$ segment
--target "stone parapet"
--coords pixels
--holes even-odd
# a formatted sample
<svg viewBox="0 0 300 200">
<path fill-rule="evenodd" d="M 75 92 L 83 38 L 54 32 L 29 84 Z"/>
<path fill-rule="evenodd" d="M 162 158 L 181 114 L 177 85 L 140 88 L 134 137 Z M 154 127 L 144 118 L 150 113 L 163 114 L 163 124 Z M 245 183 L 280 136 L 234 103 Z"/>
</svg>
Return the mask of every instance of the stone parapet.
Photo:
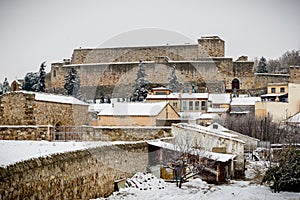
<svg viewBox="0 0 300 200">
<path fill-rule="evenodd" d="M 4 168 L 0 166 L 0 199 L 88 199 L 109 196 L 114 190 L 114 181 L 118 179 L 131 177 L 137 172 L 146 172 L 148 161 L 148 151 L 146 142 L 139 142 L 139 143 L 97 147 L 97 148 L 53 155 L 48 157 L 41 157 L 10 165 Z"/>
</svg>

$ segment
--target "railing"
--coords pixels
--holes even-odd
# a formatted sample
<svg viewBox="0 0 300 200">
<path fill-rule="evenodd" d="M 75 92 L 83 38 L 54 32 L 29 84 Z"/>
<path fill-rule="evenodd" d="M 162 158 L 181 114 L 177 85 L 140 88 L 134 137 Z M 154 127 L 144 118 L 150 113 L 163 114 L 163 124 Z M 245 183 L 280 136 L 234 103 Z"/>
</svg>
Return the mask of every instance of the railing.
<svg viewBox="0 0 300 200">
<path fill-rule="evenodd" d="M 82 127 L 74 126 L 59 126 L 61 127 L 57 127 L 51 130 L 52 140 L 53 141 L 82 141 L 82 137 L 83 133 L 82 131 Z"/>
</svg>

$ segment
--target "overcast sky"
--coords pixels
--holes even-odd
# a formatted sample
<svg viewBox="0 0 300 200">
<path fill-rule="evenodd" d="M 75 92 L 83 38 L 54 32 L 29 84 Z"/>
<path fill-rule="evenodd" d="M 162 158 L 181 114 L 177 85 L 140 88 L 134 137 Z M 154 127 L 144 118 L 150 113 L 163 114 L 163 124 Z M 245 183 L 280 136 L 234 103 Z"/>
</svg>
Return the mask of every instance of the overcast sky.
<svg viewBox="0 0 300 200">
<path fill-rule="evenodd" d="M 239 0 L 225 0 L 204 1 L 194 0 L 178 1 L 150 0 L 146 1 L 138 0 L 88 0 L 84 1 L 70 0 L 0 0 L 0 46 L 0 81 L 3 82 L 4 77 L 8 77 L 10 83 L 15 77 L 23 78 L 27 72 L 38 71 L 41 62 L 46 61 L 48 72 L 52 62 L 62 61 L 63 58 L 70 58 L 74 48 L 96 47 L 107 46 L 174 44 L 195 43 L 200 36 L 217 35 L 225 40 L 226 50 L 226 57 L 236 58 L 241 55 L 248 55 L 251 60 L 255 57 L 278 58 L 287 50 L 300 49 L 300 1 L 296 0 L 249 0 L 245 1 Z"/>
</svg>

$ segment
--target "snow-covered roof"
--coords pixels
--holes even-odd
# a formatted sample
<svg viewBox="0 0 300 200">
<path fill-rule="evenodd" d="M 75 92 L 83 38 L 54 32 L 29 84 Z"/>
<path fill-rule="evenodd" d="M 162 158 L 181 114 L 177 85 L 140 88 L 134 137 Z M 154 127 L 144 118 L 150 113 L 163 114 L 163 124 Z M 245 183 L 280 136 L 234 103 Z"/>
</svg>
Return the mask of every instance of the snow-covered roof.
<svg viewBox="0 0 300 200">
<path fill-rule="evenodd" d="M 196 149 L 193 148 L 183 149 L 183 147 L 169 143 L 158 140 L 159 141 L 147 141 L 148 144 L 154 146 L 160 147 L 166 149 L 177 151 L 190 153 L 190 154 L 211 159 L 216 161 L 225 162 L 226 162 L 236 157 L 236 155 L 230 154 L 225 154 L 212 152 Z"/>
<path fill-rule="evenodd" d="M 24 91 L 14 91 L 17 92 L 27 94 L 34 94 L 35 96 L 35 100 L 40 101 L 53 102 L 66 104 L 81 105 L 88 105 L 88 104 L 75 98 L 71 96 L 67 96 L 55 94 L 45 93 L 36 92 Z"/>
<path fill-rule="evenodd" d="M 288 119 L 287 120 L 288 123 L 300 123 L 300 112 L 296 114 Z"/>
<path fill-rule="evenodd" d="M 201 112 L 181 112 L 177 113 L 179 114 L 181 119 L 190 120 L 194 120 L 198 119 L 201 115 Z"/>
<path fill-rule="evenodd" d="M 250 111 L 230 111 L 230 114 L 246 114 L 250 113 Z"/>
<path fill-rule="evenodd" d="M 260 96 L 262 97 L 278 97 L 287 95 L 287 93 L 268 93 L 270 94 L 264 94 Z"/>
<path fill-rule="evenodd" d="M 214 127 L 212 126 L 213 124 L 209 126 L 208 127 L 194 124 L 181 123 L 177 124 L 173 124 L 173 126 L 194 131 L 201 132 L 199 133 L 211 135 L 222 138 L 236 141 L 244 144 L 245 142 L 237 138 L 237 135 L 229 133 L 231 131 L 225 128 L 220 125 L 219 126 L 217 130 L 213 130 Z"/>
<path fill-rule="evenodd" d="M 208 93 L 172 93 L 168 95 L 148 95 L 146 99 L 148 100 L 151 99 L 208 99 Z"/>
<path fill-rule="evenodd" d="M 99 104 L 89 104 L 88 111 L 91 112 L 99 112 L 103 111 L 103 110 L 111 107 L 111 104 L 106 103 L 103 103 Z"/>
<path fill-rule="evenodd" d="M 157 88 L 152 88 L 153 91 L 158 90 L 169 90 L 167 91 L 171 90 L 169 88 L 161 87 L 155 87 Z"/>
<path fill-rule="evenodd" d="M 167 105 L 169 103 L 164 101 L 162 102 L 149 103 L 139 102 L 123 103 L 119 103 L 109 104 L 110 106 L 100 112 L 98 115 L 103 116 L 154 116 L 158 115 Z"/>
<path fill-rule="evenodd" d="M 254 107 L 255 103 L 256 102 L 260 102 L 261 100 L 261 98 L 259 97 L 234 97 L 236 98 L 232 98 L 231 105 L 231 106 L 248 105 L 253 105 Z"/>
<path fill-rule="evenodd" d="M 207 112 L 210 113 L 226 113 L 227 112 L 229 108 L 214 108 L 208 107 Z"/>
<path fill-rule="evenodd" d="M 198 119 L 213 119 L 218 118 L 218 114 L 212 113 L 204 113 L 200 115 Z"/>
<path fill-rule="evenodd" d="M 231 98 L 230 99 L 230 94 L 228 93 L 221 93 L 219 94 L 209 94 L 209 99 L 207 99 L 213 103 L 211 104 L 230 104 Z"/>
</svg>

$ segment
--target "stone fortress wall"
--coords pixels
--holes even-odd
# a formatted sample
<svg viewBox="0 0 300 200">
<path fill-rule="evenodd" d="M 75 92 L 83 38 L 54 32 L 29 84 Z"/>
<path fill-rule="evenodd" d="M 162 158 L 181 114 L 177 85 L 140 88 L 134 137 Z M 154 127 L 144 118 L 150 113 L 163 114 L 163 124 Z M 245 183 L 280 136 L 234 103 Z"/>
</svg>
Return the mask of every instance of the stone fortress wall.
<svg viewBox="0 0 300 200">
<path fill-rule="evenodd" d="M 16 126 L 33 125 L 54 125 L 58 123 L 61 125 L 66 125 L 70 126 L 75 125 L 87 125 L 90 121 L 88 113 L 88 105 L 63 104 L 65 103 L 48 102 L 40 101 L 35 100 L 35 95 L 33 94 L 18 92 L 12 92 L 4 94 L 0 97 L 0 125 L 12 125 Z M 61 121 L 57 121 L 58 118 Z"/>
<path fill-rule="evenodd" d="M 146 172 L 148 161 L 148 147 L 146 142 L 138 142 L 136 143 L 97 147 L 93 149 L 83 150 L 61 154 L 56 154 L 49 157 L 44 157 L 36 158 L 4 167 L 0 167 L 0 199 L 89 199 L 108 196 L 114 191 L 114 181 L 118 179 L 131 177 L 137 172 Z"/>
<path fill-rule="evenodd" d="M 123 97 L 132 92 L 132 87 L 135 81 L 139 60 L 145 61 L 145 70 L 148 75 L 147 79 L 155 86 L 168 85 L 168 77 L 170 76 L 173 65 L 176 64 L 176 74 L 180 82 L 185 83 L 186 89 L 191 89 L 191 82 L 198 86 L 198 92 L 219 92 L 232 91 L 233 87 L 233 81 L 237 79 L 240 90 L 255 94 L 255 89 L 259 89 L 266 88 L 268 82 L 282 82 L 289 81 L 289 76 L 262 76 L 255 74 L 254 66 L 254 62 L 248 61 L 247 57 L 243 56 L 235 62 L 232 58 L 225 57 L 225 42 L 217 36 L 211 36 L 209 37 L 201 37 L 196 44 L 135 47 L 109 48 L 81 49 L 74 49 L 71 60 L 67 59 L 60 63 L 52 63 L 51 70 L 51 75 L 47 83 L 47 87 L 53 90 L 61 91 L 65 82 L 64 78 L 70 68 L 75 68 L 79 73 L 81 81 L 83 96 L 88 99 L 98 98 L 99 92 L 115 97 Z M 293 76 L 296 80 L 300 78 Z"/>
</svg>

